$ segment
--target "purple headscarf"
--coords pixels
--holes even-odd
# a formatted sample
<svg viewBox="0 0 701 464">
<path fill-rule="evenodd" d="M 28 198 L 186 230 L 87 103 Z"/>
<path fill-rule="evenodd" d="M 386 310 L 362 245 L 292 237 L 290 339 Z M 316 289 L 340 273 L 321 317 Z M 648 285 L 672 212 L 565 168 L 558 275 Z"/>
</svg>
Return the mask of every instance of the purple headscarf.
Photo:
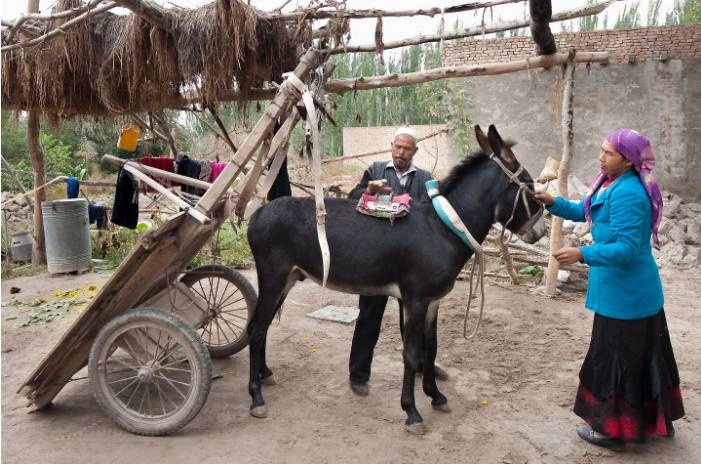
<svg viewBox="0 0 701 464">
<path fill-rule="evenodd" d="M 606 138 L 620 154 L 632 163 L 650 199 L 652 207 L 651 228 L 655 247 L 659 248 L 658 230 L 662 215 L 663 200 L 660 189 L 655 181 L 652 171 L 655 165 L 655 157 L 649 140 L 643 134 L 631 129 L 617 129 Z M 594 178 L 589 192 L 585 201 L 585 214 L 587 221 L 591 222 L 590 204 L 593 193 L 600 187 L 607 177 L 604 173 L 600 173 Z"/>
</svg>

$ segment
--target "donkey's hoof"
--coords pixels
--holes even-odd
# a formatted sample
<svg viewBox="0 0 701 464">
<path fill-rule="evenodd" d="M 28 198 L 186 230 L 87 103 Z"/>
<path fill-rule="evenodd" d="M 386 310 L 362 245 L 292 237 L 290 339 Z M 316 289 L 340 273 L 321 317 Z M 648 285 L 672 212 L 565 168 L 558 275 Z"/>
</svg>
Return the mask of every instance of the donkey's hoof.
<svg viewBox="0 0 701 464">
<path fill-rule="evenodd" d="M 440 404 L 432 404 L 433 409 L 445 413 L 450 413 L 451 409 L 447 402 Z"/>
<path fill-rule="evenodd" d="M 427 428 L 423 422 L 417 422 L 410 424 L 406 424 L 405 427 L 406 431 L 414 435 L 425 435 L 427 431 Z"/>
<path fill-rule="evenodd" d="M 251 416 L 258 418 L 266 418 L 267 416 L 267 410 L 264 404 L 260 406 L 251 407 L 251 408 L 249 412 Z"/>
<path fill-rule="evenodd" d="M 275 379 L 271 373 L 270 375 L 266 377 L 262 377 L 259 382 L 263 385 L 269 386 L 273 386 L 277 385 L 277 383 Z"/>
</svg>

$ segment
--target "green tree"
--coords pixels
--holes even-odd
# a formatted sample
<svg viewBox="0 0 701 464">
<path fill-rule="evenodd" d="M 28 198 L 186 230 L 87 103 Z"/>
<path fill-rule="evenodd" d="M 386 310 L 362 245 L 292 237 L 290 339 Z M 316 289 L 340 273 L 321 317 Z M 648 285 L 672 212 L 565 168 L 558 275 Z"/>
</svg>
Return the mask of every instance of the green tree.
<svg viewBox="0 0 701 464">
<path fill-rule="evenodd" d="M 701 0 L 675 0 L 672 10 L 666 16 L 665 25 L 677 25 L 696 24 L 701 23 Z"/>
<path fill-rule="evenodd" d="M 658 25 L 660 19 L 659 14 L 662 0 L 651 0 L 648 4 L 648 10 L 647 14 L 646 25 L 649 27 Z"/>
<path fill-rule="evenodd" d="M 639 2 L 637 1 L 628 5 L 624 5 L 623 11 L 619 14 L 616 22 L 613 29 L 635 28 L 640 26 Z"/>
</svg>

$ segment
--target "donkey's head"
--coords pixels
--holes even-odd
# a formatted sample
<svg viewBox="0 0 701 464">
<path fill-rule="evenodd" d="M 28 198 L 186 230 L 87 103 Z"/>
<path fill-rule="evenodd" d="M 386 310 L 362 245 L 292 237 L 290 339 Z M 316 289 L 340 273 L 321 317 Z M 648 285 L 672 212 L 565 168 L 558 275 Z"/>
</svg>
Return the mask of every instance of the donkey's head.
<svg viewBox="0 0 701 464">
<path fill-rule="evenodd" d="M 542 216 L 543 208 L 533 197 L 533 179 L 526 169 L 519 163 L 511 148 L 513 144 L 506 143 L 502 138 L 494 125 L 490 126 L 486 136 L 478 124 L 474 129 L 477 140 L 484 153 L 499 165 L 505 176 L 505 186 L 498 200 L 495 212 L 495 220 L 501 223 L 508 229 L 520 235 L 527 233 Z"/>
</svg>

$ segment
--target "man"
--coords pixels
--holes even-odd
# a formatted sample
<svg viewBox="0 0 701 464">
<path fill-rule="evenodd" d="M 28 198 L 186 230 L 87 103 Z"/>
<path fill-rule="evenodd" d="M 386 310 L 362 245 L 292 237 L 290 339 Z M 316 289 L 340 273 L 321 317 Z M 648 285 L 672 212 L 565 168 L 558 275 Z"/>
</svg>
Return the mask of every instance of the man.
<svg viewBox="0 0 701 464">
<path fill-rule="evenodd" d="M 373 163 L 365 172 L 360 182 L 349 194 L 349 198 L 358 199 L 364 192 L 369 194 L 386 193 L 402 194 L 409 193 L 413 201 L 429 200 L 425 183 L 433 178 L 429 172 L 414 166 L 413 158 L 418 149 L 416 131 L 407 127 L 401 127 L 396 132 L 391 146 L 392 158 L 389 162 L 381 161 Z M 359 315 L 356 322 L 349 361 L 350 385 L 353 392 L 360 396 L 367 396 L 369 389 L 367 383 L 369 379 L 374 348 L 378 340 L 384 311 L 388 300 L 387 296 L 361 296 L 359 298 Z M 448 375 L 436 365 L 436 379 L 446 380 Z M 401 320 L 402 304 L 399 300 Z"/>
</svg>

